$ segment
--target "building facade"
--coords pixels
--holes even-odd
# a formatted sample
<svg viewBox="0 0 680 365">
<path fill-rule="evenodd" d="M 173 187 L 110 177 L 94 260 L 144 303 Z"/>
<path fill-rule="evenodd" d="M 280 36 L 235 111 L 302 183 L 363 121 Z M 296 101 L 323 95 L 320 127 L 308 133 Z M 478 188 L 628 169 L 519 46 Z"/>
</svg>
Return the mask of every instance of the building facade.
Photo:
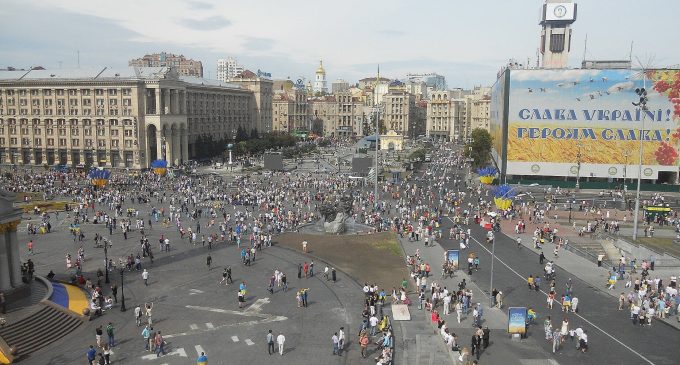
<svg viewBox="0 0 680 365">
<path fill-rule="evenodd" d="M 465 133 L 467 117 L 467 103 L 466 99 L 452 98 L 457 93 L 448 90 L 444 91 L 434 91 L 430 94 L 430 98 L 427 103 L 427 109 L 426 136 L 435 139 L 450 141 L 455 141 Z"/>
<path fill-rule="evenodd" d="M 188 76 L 203 77 L 203 68 L 202 63 L 203 62 L 191 59 L 187 59 L 184 55 L 178 55 L 162 52 L 161 53 L 149 54 L 137 59 L 129 60 L 129 66 L 140 67 L 172 67 L 176 69 L 180 75 Z"/>
<path fill-rule="evenodd" d="M 230 57 L 223 59 L 217 59 L 217 80 L 224 82 L 228 82 L 229 79 L 235 78 L 241 75 L 245 71 L 244 67 L 238 64 L 236 59 L 232 57 Z"/>
<path fill-rule="evenodd" d="M 255 128 L 261 133 L 271 132 L 272 128 L 272 113 L 273 81 L 267 78 L 258 77 L 253 71 L 246 70 L 238 76 L 229 80 L 229 83 L 236 84 L 252 92 L 252 99 L 250 107 L 250 112 L 253 117 L 253 128 Z"/>
<path fill-rule="evenodd" d="M 416 122 L 416 99 L 414 95 L 402 90 L 391 90 L 383 96 L 383 114 L 381 118 L 387 131 L 392 130 L 405 137 L 414 138 L 418 134 Z"/>
<path fill-rule="evenodd" d="M 231 138 L 239 126 L 248 130 L 252 129 L 258 116 L 253 112 L 254 92 L 238 85 L 179 75 L 174 67 L 131 67 L 126 69 L 60 70 L 6 71 L 0 72 L 0 163 L 9 164 L 38 165 L 98 166 L 113 168 L 146 168 L 154 159 L 165 159 L 172 165 L 178 165 L 195 156 L 195 144 L 198 137 L 204 135 L 216 140 Z"/>
<path fill-rule="evenodd" d="M 464 135 L 466 136 L 470 135 L 471 131 L 477 128 L 481 128 L 490 131 L 490 113 L 491 87 L 486 87 L 478 86 L 473 88 L 473 90 L 464 97 L 466 102 L 467 109 L 466 122 L 464 128 Z"/>
<path fill-rule="evenodd" d="M 272 106 L 273 111 L 272 115 L 273 119 L 272 126 L 272 130 L 278 132 L 289 133 L 295 130 L 306 130 L 310 129 L 309 123 L 310 119 L 310 113 L 309 104 L 307 100 L 308 96 L 306 90 L 294 88 L 287 92 L 283 91 L 276 92 L 273 97 Z"/>
</svg>

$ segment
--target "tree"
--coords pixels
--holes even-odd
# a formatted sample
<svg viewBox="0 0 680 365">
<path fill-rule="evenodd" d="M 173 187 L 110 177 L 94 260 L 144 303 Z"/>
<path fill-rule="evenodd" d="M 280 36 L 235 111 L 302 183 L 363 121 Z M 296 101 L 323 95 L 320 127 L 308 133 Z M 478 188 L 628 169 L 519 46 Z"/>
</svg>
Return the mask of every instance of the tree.
<svg viewBox="0 0 680 365">
<path fill-rule="evenodd" d="M 480 128 L 476 128 L 471 133 L 471 143 L 469 140 L 465 146 L 465 151 L 466 157 L 473 159 L 473 165 L 477 167 L 484 166 L 489 162 L 493 139 L 487 130 Z"/>
<path fill-rule="evenodd" d="M 248 140 L 248 134 L 246 130 L 241 126 L 239 126 L 236 133 L 236 142 L 239 142 Z"/>
<path fill-rule="evenodd" d="M 250 136 L 251 139 L 255 139 L 259 138 L 259 134 L 257 128 L 255 127 L 251 129 Z"/>
</svg>

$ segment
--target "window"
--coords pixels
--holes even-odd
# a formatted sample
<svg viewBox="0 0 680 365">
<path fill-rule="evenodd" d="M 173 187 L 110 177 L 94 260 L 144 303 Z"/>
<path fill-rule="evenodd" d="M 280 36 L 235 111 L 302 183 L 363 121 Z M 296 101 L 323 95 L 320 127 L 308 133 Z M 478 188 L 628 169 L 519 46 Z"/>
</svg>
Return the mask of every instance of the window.
<svg viewBox="0 0 680 365">
<path fill-rule="evenodd" d="M 51 90 L 47 89 L 44 89 L 43 91 L 43 95 L 46 96 L 51 96 Z"/>
<path fill-rule="evenodd" d="M 0 137 L 0 145 L 5 145 L 5 139 L 4 137 Z"/>
<path fill-rule="evenodd" d="M 71 128 L 71 135 L 78 136 L 79 134 L 79 129 L 77 128 Z"/>
<path fill-rule="evenodd" d="M 88 128 L 84 129 L 84 135 L 86 136 L 90 136 L 92 135 L 92 131 L 91 128 Z"/>
<path fill-rule="evenodd" d="M 110 109 L 109 112 L 110 115 L 117 116 L 118 114 L 118 109 Z"/>
<path fill-rule="evenodd" d="M 78 104 L 78 100 L 76 99 L 69 99 L 69 105 L 72 106 L 77 106 Z"/>
<path fill-rule="evenodd" d="M 125 140 L 125 147 L 127 148 L 131 148 L 132 146 L 132 140 Z"/>
<path fill-rule="evenodd" d="M 69 115 L 74 116 L 78 115 L 78 109 L 70 109 L 69 111 Z"/>
<path fill-rule="evenodd" d="M 79 139 L 72 139 L 72 147 L 78 147 L 79 145 Z"/>
<path fill-rule="evenodd" d="M 95 89 L 95 95 L 99 96 L 103 96 L 104 94 L 104 90 L 102 89 Z"/>
<path fill-rule="evenodd" d="M 63 108 L 65 104 L 65 100 L 63 99 L 57 99 L 57 107 L 59 108 Z"/>
<path fill-rule="evenodd" d="M 98 147 L 106 147 L 106 141 L 104 140 L 98 140 L 97 143 L 98 141 L 97 145 L 98 143 Z"/>
<path fill-rule="evenodd" d="M 41 134 L 41 129 L 39 128 L 34 128 L 33 131 L 34 134 Z"/>
<path fill-rule="evenodd" d="M 67 140 L 65 139 L 59 139 L 59 146 L 61 147 L 65 147 L 67 143 Z"/>
<path fill-rule="evenodd" d="M 83 96 L 87 96 L 91 95 L 91 90 L 87 89 L 83 89 L 82 91 L 81 89 L 81 92 Z"/>
<path fill-rule="evenodd" d="M 117 94 L 117 90 L 115 89 L 108 89 L 108 95 L 111 96 L 115 96 Z"/>
<path fill-rule="evenodd" d="M 41 146 L 42 144 L 41 138 L 35 138 L 34 141 L 34 145 L 37 146 Z"/>
<path fill-rule="evenodd" d="M 83 115 L 87 115 L 87 116 L 91 115 L 91 109 L 83 109 Z"/>
<path fill-rule="evenodd" d="M 10 138 L 10 144 L 15 145 L 18 143 L 18 139 L 16 138 Z"/>
<path fill-rule="evenodd" d="M 22 96 L 26 96 L 26 91 L 25 89 L 21 89 L 20 91 L 19 89 L 19 95 Z"/>
<path fill-rule="evenodd" d="M 20 106 L 26 106 L 28 104 L 27 99 L 20 99 Z"/>
<path fill-rule="evenodd" d="M 88 107 L 92 105 L 92 100 L 90 99 L 83 99 L 83 101 L 82 105 L 84 106 L 88 106 Z"/>
<path fill-rule="evenodd" d="M 59 96 L 63 96 L 64 94 L 64 90 L 62 89 L 57 89 L 56 91 L 56 95 Z"/>
<path fill-rule="evenodd" d="M 123 99 L 123 106 L 131 106 L 131 99 L 125 98 L 127 99 Z"/>
<path fill-rule="evenodd" d="M 129 88 L 124 88 L 126 89 L 122 89 L 122 95 L 127 96 L 131 95 L 131 89 Z"/>
<path fill-rule="evenodd" d="M 96 103 L 97 107 L 103 107 L 104 105 L 104 99 L 102 99 L 98 98 L 97 100 L 96 98 Z"/>
<path fill-rule="evenodd" d="M 59 128 L 59 132 L 58 132 L 60 136 L 65 136 L 66 134 L 66 129 L 64 128 Z"/>
<path fill-rule="evenodd" d="M 119 131 L 116 129 L 112 129 L 110 135 L 113 137 L 117 137 L 119 135 Z"/>
<path fill-rule="evenodd" d="M 45 107 L 50 106 L 54 105 L 53 104 L 53 100 L 51 99 L 47 99 L 45 100 L 44 101 L 44 105 Z"/>
<path fill-rule="evenodd" d="M 93 143 L 91 139 L 85 139 L 85 146 L 88 147 L 92 147 L 93 145 Z"/>
<path fill-rule="evenodd" d="M 42 110 L 39 109 L 32 109 L 32 114 L 35 115 L 40 115 L 40 111 Z"/>
<path fill-rule="evenodd" d="M 51 128 L 47 128 L 46 131 L 47 135 L 52 135 L 54 134 L 54 130 Z"/>
<path fill-rule="evenodd" d="M 30 139 L 28 138 L 22 138 L 22 145 L 25 146 L 29 146 L 30 144 Z"/>
<path fill-rule="evenodd" d="M 69 89 L 68 92 L 69 95 L 72 96 L 73 96 L 77 95 L 77 90 L 75 89 Z"/>
<path fill-rule="evenodd" d="M 119 140 L 111 140 L 111 147 L 119 147 Z"/>
<path fill-rule="evenodd" d="M 124 133 L 125 137 L 132 137 L 133 135 L 133 131 L 131 130 L 125 130 Z"/>
<path fill-rule="evenodd" d="M 111 106 L 115 106 L 117 105 L 117 101 L 119 100 L 115 99 L 109 99 L 109 105 Z"/>
<path fill-rule="evenodd" d="M 48 138 L 47 141 L 47 146 L 54 146 L 54 139 L 52 138 Z"/>
</svg>

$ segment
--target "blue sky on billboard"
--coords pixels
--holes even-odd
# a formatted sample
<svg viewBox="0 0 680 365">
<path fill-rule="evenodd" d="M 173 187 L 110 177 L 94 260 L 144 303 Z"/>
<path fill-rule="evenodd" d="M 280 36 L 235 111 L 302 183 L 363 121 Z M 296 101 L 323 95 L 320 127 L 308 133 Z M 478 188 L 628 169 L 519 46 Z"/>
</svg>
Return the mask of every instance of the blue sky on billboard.
<svg viewBox="0 0 680 365">
<path fill-rule="evenodd" d="M 3 0 L 0 15 L 3 19 L 0 58 L 4 66 L 25 67 L 40 65 L 48 68 L 75 67 L 79 50 L 81 66 L 125 67 L 128 60 L 148 53 L 167 51 L 203 61 L 206 77 L 214 77 L 216 60 L 228 56 L 237 57 L 239 62 L 252 70 L 262 69 L 272 73 L 272 78 L 311 79 L 320 59 L 324 60 L 328 81 L 342 78 L 351 82 L 374 74 L 379 62 L 382 76 L 403 78 L 407 72 L 437 72 L 446 76 L 450 87 L 466 87 L 494 84 L 497 70 L 512 57 L 523 63 L 535 64 L 540 32 L 538 16 L 542 0 L 509 1 L 505 0 L 467 1 L 434 0 L 418 4 L 408 1 L 375 0 L 371 1 L 348 0 L 344 2 L 245 0 L 119 0 L 111 2 L 84 0 Z M 654 13 L 653 26 L 637 26 L 639 1 L 630 0 L 608 1 L 582 0 L 578 2 L 578 19 L 574 25 L 570 66 L 577 67 L 583 57 L 583 43 L 588 33 L 587 59 L 627 59 L 633 41 L 633 59 L 652 60 L 656 67 L 680 64 L 680 48 L 674 46 L 677 32 L 675 18 L 680 10 L 680 2 L 651 1 L 646 4 Z M 656 6 L 664 11 L 653 11 Z"/>
</svg>

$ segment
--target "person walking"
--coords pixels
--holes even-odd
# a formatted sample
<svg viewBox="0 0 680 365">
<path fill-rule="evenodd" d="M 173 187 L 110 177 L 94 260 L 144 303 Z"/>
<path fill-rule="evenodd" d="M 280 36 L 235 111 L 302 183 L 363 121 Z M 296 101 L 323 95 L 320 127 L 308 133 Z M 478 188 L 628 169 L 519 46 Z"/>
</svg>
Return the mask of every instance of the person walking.
<svg viewBox="0 0 680 365">
<path fill-rule="evenodd" d="M 115 303 L 118 303 L 117 298 L 117 296 L 118 288 L 116 283 L 114 283 L 111 285 L 111 289 L 112 295 L 114 298 Z"/>
<path fill-rule="evenodd" d="M 28 247 L 28 254 L 30 255 L 35 255 L 33 242 L 34 241 L 30 240 L 27 245 Z"/>
<path fill-rule="evenodd" d="M 115 347 L 114 327 L 112 324 L 112 322 L 109 322 L 106 328 L 106 331 L 108 339 L 108 346 L 111 347 Z"/>
<path fill-rule="evenodd" d="M 285 337 L 281 331 L 280 333 L 277 337 L 277 342 L 279 350 L 280 355 L 282 356 L 284 352 L 284 349 Z"/>
<path fill-rule="evenodd" d="M 203 351 L 200 355 L 197 359 L 197 365 L 208 365 L 208 358 Z"/>
<path fill-rule="evenodd" d="M 88 364 L 93 365 L 95 364 L 96 355 L 97 353 L 93 345 L 90 345 L 89 348 L 86 353 Z"/>
<path fill-rule="evenodd" d="M 345 338 L 345 336 L 344 327 L 340 327 L 340 329 L 338 333 L 338 340 L 339 338 L 338 345 L 338 355 L 342 355 L 341 354 L 344 348 Z"/>
<path fill-rule="evenodd" d="M 367 331 L 362 331 L 360 337 L 359 342 L 361 350 L 361 354 L 362 358 L 366 358 L 367 354 L 366 354 L 368 343 L 369 345 L 369 338 L 366 332 Z"/>
<path fill-rule="evenodd" d="M 341 356 L 339 352 L 339 339 L 337 331 L 332 337 L 333 349 L 333 355 L 337 355 Z"/>
<path fill-rule="evenodd" d="M 161 331 L 157 331 L 154 341 L 156 348 L 156 354 L 158 358 L 162 355 L 160 354 L 165 355 L 165 349 L 164 351 L 165 342 L 162 336 Z"/>
<path fill-rule="evenodd" d="M 145 345 L 145 350 L 147 351 L 151 351 L 150 343 L 151 333 L 151 329 L 149 325 L 146 325 L 144 329 L 141 334 L 144 339 Z"/>
<path fill-rule="evenodd" d="M 269 355 L 271 355 L 276 352 L 274 345 L 274 336 L 271 329 L 270 329 L 267 334 L 266 339 L 268 346 L 268 351 Z"/>
<path fill-rule="evenodd" d="M 206 263 L 209 271 L 211 270 L 212 258 L 210 254 L 207 256 Z"/>
<path fill-rule="evenodd" d="M 144 269 L 142 273 L 142 277 L 146 286 L 148 286 L 149 271 L 148 273 L 147 269 Z"/>
</svg>

